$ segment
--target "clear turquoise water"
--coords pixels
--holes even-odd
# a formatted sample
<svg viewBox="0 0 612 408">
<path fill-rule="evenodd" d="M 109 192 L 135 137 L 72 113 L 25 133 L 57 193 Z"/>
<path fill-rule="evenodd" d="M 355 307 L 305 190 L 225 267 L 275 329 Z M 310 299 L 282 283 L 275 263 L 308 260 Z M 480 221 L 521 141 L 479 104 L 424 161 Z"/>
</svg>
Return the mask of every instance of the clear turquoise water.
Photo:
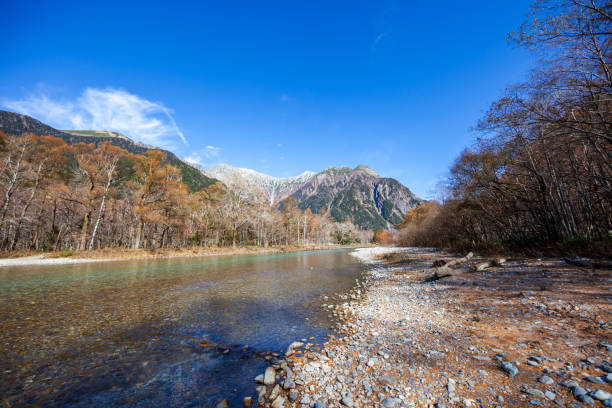
<svg viewBox="0 0 612 408">
<path fill-rule="evenodd" d="M 318 342 L 323 341 L 333 323 L 321 306 L 323 296 L 348 290 L 363 273 L 364 267 L 345 250 L 251 256 L 211 257 L 162 260 L 145 260 L 38 267 L 0 268 L 0 401 L 11 406 L 131 406 L 147 407 L 186 406 L 214 406 L 221 398 L 229 398 L 233 406 L 240 406 L 243 396 L 254 395 L 253 377 L 266 368 L 265 352 L 282 350 L 295 339 L 314 337 Z"/>
</svg>

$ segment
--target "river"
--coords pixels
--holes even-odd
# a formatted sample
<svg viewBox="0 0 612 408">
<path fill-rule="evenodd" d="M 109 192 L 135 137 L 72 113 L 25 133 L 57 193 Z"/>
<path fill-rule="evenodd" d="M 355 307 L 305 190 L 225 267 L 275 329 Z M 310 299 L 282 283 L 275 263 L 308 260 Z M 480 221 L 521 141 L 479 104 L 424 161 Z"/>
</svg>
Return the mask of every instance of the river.
<svg viewBox="0 0 612 408">
<path fill-rule="evenodd" d="M 32 267 L 0 268 L 0 401 L 7 406 L 131 406 L 135 407 L 214 406 L 223 398 L 228 398 L 232 406 L 241 406 L 244 396 L 255 396 L 253 378 L 264 371 L 272 352 L 280 352 L 295 340 L 306 339 L 321 344 L 331 332 L 332 321 L 322 306 L 324 297 L 349 290 L 366 270 L 346 249 L 253 256 L 228 256 L 155 260 L 139 260 Z"/>
</svg>

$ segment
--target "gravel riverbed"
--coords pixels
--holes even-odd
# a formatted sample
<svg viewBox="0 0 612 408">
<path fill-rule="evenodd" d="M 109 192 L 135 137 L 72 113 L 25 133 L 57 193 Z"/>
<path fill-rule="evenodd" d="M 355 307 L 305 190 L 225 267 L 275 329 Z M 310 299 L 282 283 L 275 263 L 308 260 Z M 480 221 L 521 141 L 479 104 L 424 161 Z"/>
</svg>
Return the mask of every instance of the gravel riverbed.
<svg viewBox="0 0 612 408">
<path fill-rule="evenodd" d="M 335 335 L 321 347 L 309 344 L 305 339 L 297 339 L 282 357 L 271 359 L 269 369 L 256 379 L 258 400 L 245 399 L 245 406 L 304 407 L 427 407 L 612 406 L 612 270 L 585 270 L 569 266 L 559 259 L 527 259 L 509 260 L 504 266 L 430 282 L 433 261 L 440 258 L 453 259 L 451 255 L 429 249 L 363 248 L 354 254 L 372 266 L 369 276 L 349 293 L 336 295 L 323 305 L 338 321 Z"/>
</svg>

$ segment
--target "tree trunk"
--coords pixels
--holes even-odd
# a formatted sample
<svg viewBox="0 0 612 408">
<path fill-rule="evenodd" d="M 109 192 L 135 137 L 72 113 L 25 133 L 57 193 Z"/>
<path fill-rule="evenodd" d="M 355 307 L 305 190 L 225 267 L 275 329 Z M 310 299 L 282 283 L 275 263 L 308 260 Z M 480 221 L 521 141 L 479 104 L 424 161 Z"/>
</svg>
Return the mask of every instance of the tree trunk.
<svg viewBox="0 0 612 408">
<path fill-rule="evenodd" d="M 140 245 L 142 232 L 143 226 L 143 222 L 141 218 L 139 216 L 138 221 L 137 228 L 133 245 L 134 250 L 135 249 L 139 249 Z"/>
<path fill-rule="evenodd" d="M 87 230 L 88 230 L 89 220 L 91 215 L 89 211 L 85 214 L 85 215 L 83 219 L 83 223 L 80 240 L 79 247 L 80 250 L 84 250 L 86 246 Z"/>
</svg>

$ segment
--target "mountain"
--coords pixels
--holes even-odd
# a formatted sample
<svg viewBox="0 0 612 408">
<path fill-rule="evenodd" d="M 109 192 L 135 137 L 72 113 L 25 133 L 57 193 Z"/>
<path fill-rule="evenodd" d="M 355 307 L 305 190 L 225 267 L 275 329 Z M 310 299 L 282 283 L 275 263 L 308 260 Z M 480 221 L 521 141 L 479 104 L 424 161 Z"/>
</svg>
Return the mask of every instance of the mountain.
<svg viewBox="0 0 612 408">
<path fill-rule="evenodd" d="M 160 150 L 166 154 L 166 162 L 178 168 L 181 172 L 183 182 L 193 191 L 200 191 L 218 181 L 205 175 L 202 171 L 181 159 L 171 152 L 133 141 L 127 137 L 114 132 L 90 130 L 58 130 L 26 115 L 0 110 L 0 129 L 7 135 L 22 136 L 29 133 L 40 136 L 54 136 L 62 139 L 69 145 L 81 142 L 97 145 L 102 142 L 108 142 L 133 154 L 143 154 L 150 150 Z"/>
<path fill-rule="evenodd" d="M 220 180 L 229 187 L 234 189 L 238 189 L 249 193 L 253 196 L 266 201 L 272 205 L 278 203 L 296 191 L 315 175 L 315 172 L 307 171 L 297 176 L 286 178 L 281 178 L 268 175 L 250 169 L 242 168 L 238 168 L 225 164 L 221 164 L 207 168 L 204 172 L 209 176 Z"/>
<path fill-rule="evenodd" d="M 365 165 L 360 165 L 353 169 L 349 167 L 331 167 L 324 170 L 313 177 L 291 195 L 297 200 L 299 208 L 304 209 L 308 208 L 314 213 L 328 213 L 336 222 L 348 221 L 364 229 L 373 229 L 393 227 L 398 225 L 407 211 L 421 204 L 422 200 L 395 179 L 382 177 Z"/>
<path fill-rule="evenodd" d="M 278 178 L 247 169 L 237 168 L 223 164 L 206 169 L 205 173 L 220 180 L 232 188 L 238 189 L 263 198 L 272 205 L 291 197 L 295 199 L 298 207 L 303 210 L 308 208 L 314 213 L 322 213 L 330 215 L 336 221 L 350 221 L 361 228 L 372 229 L 393 227 L 398 225 L 407 211 L 423 202 L 397 180 L 380 176 L 366 165 L 360 165 L 355 168 L 345 167 L 330 167 L 318 173 L 306 172 L 298 176 L 287 178 Z"/>
</svg>

